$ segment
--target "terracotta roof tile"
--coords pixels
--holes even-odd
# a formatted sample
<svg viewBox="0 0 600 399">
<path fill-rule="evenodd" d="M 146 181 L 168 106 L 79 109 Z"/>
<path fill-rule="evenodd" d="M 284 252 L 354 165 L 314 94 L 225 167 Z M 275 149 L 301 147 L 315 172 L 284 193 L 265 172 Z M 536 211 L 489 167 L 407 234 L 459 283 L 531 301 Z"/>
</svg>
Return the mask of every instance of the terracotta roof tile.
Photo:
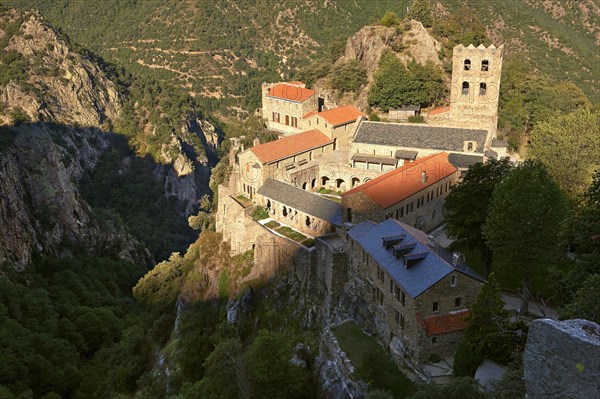
<svg viewBox="0 0 600 399">
<path fill-rule="evenodd" d="M 449 106 L 445 107 L 442 107 L 434 109 L 431 111 L 429 113 L 430 116 L 440 114 L 447 112 L 451 110 L 451 107 Z"/>
<path fill-rule="evenodd" d="M 289 136 L 267 143 L 249 148 L 259 159 L 264 164 L 268 163 L 300 153 L 318 147 L 331 143 L 330 138 L 323 134 L 320 130 L 316 129 Z"/>
<path fill-rule="evenodd" d="M 277 84 L 271 87 L 268 93 L 268 96 L 289 100 L 300 102 L 304 101 L 316 94 L 315 90 L 308 89 L 292 85 L 281 83 L 282 84 Z"/>
<path fill-rule="evenodd" d="M 352 105 L 347 105 L 349 106 L 344 106 L 325 111 L 319 112 L 318 114 L 334 126 L 348 123 L 353 122 L 360 116 L 367 116 Z"/>
<path fill-rule="evenodd" d="M 387 208 L 409 197 L 426 188 L 459 170 L 448 161 L 448 153 L 443 152 L 422 158 L 382 175 L 343 194 L 342 198 L 361 192 L 366 195 L 383 208 Z M 427 175 L 427 180 L 425 184 L 422 183 L 422 173 L 424 170 Z"/>
<path fill-rule="evenodd" d="M 465 319 L 470 315 L 470 310 L 465 310 L 458 312 L 448 314 L 423 318 L 418 314 L 419 323 L 423 329 L 425 329 L 427 335 L 430 336 L 444 334 L 464 330 L 466 327 Z"/>
</svg>

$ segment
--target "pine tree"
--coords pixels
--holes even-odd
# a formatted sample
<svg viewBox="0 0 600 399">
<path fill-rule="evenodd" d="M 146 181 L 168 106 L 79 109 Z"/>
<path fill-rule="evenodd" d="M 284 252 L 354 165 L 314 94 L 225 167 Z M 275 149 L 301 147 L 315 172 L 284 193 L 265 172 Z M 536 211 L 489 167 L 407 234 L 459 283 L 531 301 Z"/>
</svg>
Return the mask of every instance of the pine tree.
<svg viewBox="0 0 600 399">
<path fill-rule="evenodd" d="M 412 0 L 407 17 L 409 19 L 413 19 L 419 21 L 426 27 L 431 27 L 433 22 L 432 15 L 432 8 L 431 4 L 429 0 Z"/>
</svg>

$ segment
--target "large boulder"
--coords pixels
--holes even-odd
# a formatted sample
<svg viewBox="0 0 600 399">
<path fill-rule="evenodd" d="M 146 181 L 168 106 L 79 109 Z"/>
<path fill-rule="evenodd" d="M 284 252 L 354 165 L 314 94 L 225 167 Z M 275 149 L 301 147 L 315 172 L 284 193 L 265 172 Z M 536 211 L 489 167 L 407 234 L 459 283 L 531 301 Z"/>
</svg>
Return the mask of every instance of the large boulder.
<svg viewBox="0 0 600 399">
<path fill-rule="evenodd" d="M 538 319 L 531 324 L 524 356 L 524 373 L 529 399 L 553 399 L 600 398 L 600 325 L 590 321 L 579 319 L 560 321 L 548 319 Z"/>
</svg>

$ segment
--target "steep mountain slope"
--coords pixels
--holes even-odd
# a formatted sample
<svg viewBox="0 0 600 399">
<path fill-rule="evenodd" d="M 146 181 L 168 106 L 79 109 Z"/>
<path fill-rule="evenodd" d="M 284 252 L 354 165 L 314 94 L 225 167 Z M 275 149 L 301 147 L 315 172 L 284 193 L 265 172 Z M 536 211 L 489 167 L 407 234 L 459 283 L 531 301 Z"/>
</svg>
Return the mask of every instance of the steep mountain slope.
<svg viewBox="0 0 600 399">
<path fill-rule="evenodd" d="M 137 72 L 177 82 L 209 107 L 234 112 L 241 106 L 251 110 L 259 105 L 259 86 L 262 81 L 291 77 L 297 67 L 316 55 L 325 52 L 329 45 L 356 32 L 363 26 L 378 20 L 388 10 L 405 17 L 409 0 L 306 0 L 265 1 L 257 2 L 244 0 L 190 1 L 173 3 L 163 0 L 123 2 L 115 0 L 100 3 L 75 1 L 61 2 L 42 2 L 34 0 L 3 0 L 8 4 L 28 8 L 35 7 L 79 42 L 91 48 L 110 60 Z M 521 53 L 533 60 L 537 68 L 558 80 L 573 81 L 585 90 L 587 95 L 596 100 L 600 99 L 599 79 L 600 9 L 594 0 L 500 0 L 492 1 L 470 0 L 431 0 L 436 14 L 441 18 L 465 5 L 471 8 L 486 25 L 490 36 L 496 44 L 507 43 L 507 54 Z"/>
</svg>

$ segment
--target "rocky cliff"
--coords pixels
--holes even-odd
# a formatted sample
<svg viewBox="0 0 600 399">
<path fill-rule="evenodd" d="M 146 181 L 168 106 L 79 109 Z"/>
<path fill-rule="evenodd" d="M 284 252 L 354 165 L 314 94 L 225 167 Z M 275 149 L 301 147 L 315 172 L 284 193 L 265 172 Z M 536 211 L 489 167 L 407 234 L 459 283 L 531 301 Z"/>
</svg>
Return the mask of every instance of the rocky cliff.
<svg viewBox="0 0 600 399">
<path fill-rule="evenodd" d="M 121 227 L 94 215 L 88 204 L 80 198 L 76 184 L 82 176 L 92 170 L 101 154 L 110 144 L 109 136 L 96 129 L 66 129 L 57 125 L 37 124 L 11 128 L 2 128 L 4 148 L 0 150 L 0 222 L 3 232 L 0 238 L 0 264 L 6 262 L 20 269 L 30 263 L 36 254 L 60 257 L 81 253 L 129 260 L 152 265 L 152 260 L 147 250 Z M 6 144 L 10 138 L 12 143 Z"/>
<path fill-rule="evenodd" d="M 367 106 L 367 95 L 373 81 L 373 75 L 378 68 L 382 55 L 388 51 L 394 52 L 405 64 L 411 60 L 424 64 L 430 61 L 437 65 L 442 65 L 439 56 L 439 52 L 442 48 L 442 44 L 434 38 L 420 22 L 412 20 L 398 28 L 376 25 L 369 25 L 362 28 L 347 40 L 344 53 L 335 63 L 340 63 L 357 60 L 366 68 L 368 84 L 360 92 L 357 99 L 351 98 L 342 98 L 334 102 L 347 103 L 352 103 L 364 110 Z M 326 87 L 326 80 L 320 80 L 317 85 L 321 92 L 326 96 L 332 98 Z"/>
</svg>

